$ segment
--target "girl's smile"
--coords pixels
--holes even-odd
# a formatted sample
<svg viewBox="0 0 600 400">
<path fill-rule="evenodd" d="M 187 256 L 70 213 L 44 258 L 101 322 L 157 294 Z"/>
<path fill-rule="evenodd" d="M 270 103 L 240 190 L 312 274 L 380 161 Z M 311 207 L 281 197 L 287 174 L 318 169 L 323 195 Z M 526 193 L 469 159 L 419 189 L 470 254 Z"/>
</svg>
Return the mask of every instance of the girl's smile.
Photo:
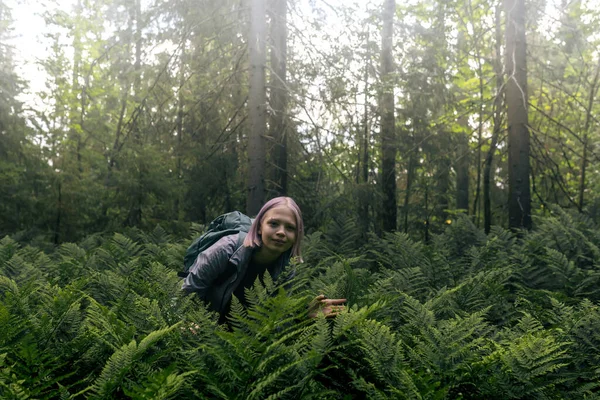
<svg viewBox="0 0 600 400">
<path fill-rule="evenodd" d="M 278 255 L 290 249 L 296 241 L 296 232 L 297 228 L 294 213 L 286 206 L 282 205 L 271 209 L 266 213 L 261 224 L 258 232 L 261 236 L 262 246 L 267 252 Z"/>
</svg>

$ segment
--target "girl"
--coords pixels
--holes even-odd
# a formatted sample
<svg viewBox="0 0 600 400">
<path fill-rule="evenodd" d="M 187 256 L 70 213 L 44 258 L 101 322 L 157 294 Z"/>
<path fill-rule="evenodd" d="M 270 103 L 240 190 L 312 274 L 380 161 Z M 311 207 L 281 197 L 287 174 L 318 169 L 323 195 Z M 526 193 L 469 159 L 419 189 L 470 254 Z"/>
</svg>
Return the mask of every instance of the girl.
<svg viewBox="0 0 600 400">
<path fill-rule="evenodd" d="M 241 246 L 237 248 L 240 233 L 223 237 L 210 247 L 199 254 L 183 284 L 182 290 L 189 292 L 196 292 L 204 302 L 209 303 L 209 308 L 220 313 L 219 323 L 224 322 L 230 307 L 232 295 L 236 296 L 245 307 L 247 303 L 244 292 L 253 285 L 257 277 L 261 278 L 267 270 L 275 281 L 283 272 L 292 257 L 302 261 L 300 248 L 304 233 L 304 228 L 301 212 L 294 200 L 288 197 L 277 197 L 267 202 L 261 209 L 252 224 Z M 341 309 L 335 307 L 346 300 L 329 300 L 319 295 L 311 305 L 308 315 L 315 317 L 319 308 L 326 316 L 335 316 Z M 294 276 L 293 271 L 288 274 L 288 279 Z"/>
</svg>

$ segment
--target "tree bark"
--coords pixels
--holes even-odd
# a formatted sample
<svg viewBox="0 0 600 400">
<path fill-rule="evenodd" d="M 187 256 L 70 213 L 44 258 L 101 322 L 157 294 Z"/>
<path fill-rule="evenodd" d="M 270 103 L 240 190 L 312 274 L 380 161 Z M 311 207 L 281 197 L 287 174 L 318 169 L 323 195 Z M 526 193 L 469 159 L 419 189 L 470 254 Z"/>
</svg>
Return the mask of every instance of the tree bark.
<svg viewBox="0 0 600 400">
<path fill-rule="evenodd" d="M 70 112 L 69 119 L 71 140 L 76 144 L 75 155 L 76 153 L 77 175 L 80 180 L 83 171 L 82 160 L 82 140 L 80 131 L 76 127 L 76 119 L 80 123 L 79 129 L 81 129 L 82 119 L 79 119 L 79 114 L 77 108 L 77 97 L 81 90 L 79 83 L 79 77 L 81 73 L 82 56 L 81 29 L 79 25 L 82 18 L 82 5 L 81 0 L 79 0 L 76 5 L 76 22 L 73 29 L 73 63 L 72 86 L 71 90 L 72 96 L 70 103 Z"/>
<path fill-rule="evenodd" d="M 456 163 L 456 208 L 459 210 L 463 210 L 467 215 L 469 212 L 469 142 L 467 134 L 468 130 L 468 125 L 465 120 L 464 122 L 459 121 L 459 124 L 465 129 L 465 133 L 460 135 L 458 148 L 459 150 L 458 159 Z"/>
<path fill-rule="evenodd" d="M 527 93 L 526 40 L 525 27 L 525 9 L 524 0 L 505 0 L 504 4 L 506 15 L 506 69 L 508 76 L 506 90 L 508 131 L 509 173 L 509 228 L 514 229 L 532 229 L 531 208 L 531 200 L 529 176 L 530 167 L 529 162 L 530 142 L 528 126 L 527 104 L 528 100 Z"/>
<path fill-rule="evenodd" d="M 459 117 L 458 122 L 463 131 L 458 135 L 458 156 L 455 164 L 456 172 L 456 208 L 469 215 L 469 169 L 470 157 L 469 140 L 471 133 L 468 121 L 470 114 L 464 113 Z M 459 30 L 458 39 L 458 47 L 461 51 L 460 58 L 468 57 L 469 50 L 465 38 L 465 33 Z M 465 100 L 468 96 L 465 94 L 461 96 L 460 100 Z"/>
<path fill-rule="evenodd" d="M 288 175 L 287 166 L 287 106 L 288 102 L 287 79 L 287 0 L 273 0 L 272 4 L 271 21 L 271 38 L 272 46 L 270 55 L 271 71 L 271 83 L 270 87 L 271 93 L 270 104 L 272 112 L 271 123 L 271 136 L 275 141 L 274 164 L 275 168 L 274 181 L 276 186 L 275 191 L 280 195 L 284 195 L 288 192 L 287 185 L 287 179 Z"/>
<path fill-rule="evenodd" d="M 253 0 L 251 6 L 251 13 L 249 47 L 249 62 L 250 66 L 249 77 L 249 97 L 248 101 L 250 129 L 248 143 L 248 176 L 246 210 L 249 215 L 256 215 L 264 202 L 265 192 L 265 164 L 266 158 L 264 133 L 266 129 L 266 93 L 265 89 L 266 35 L 265 0 Z"/>
<path fill-rule="evenodd" d="M 434 205 L 435 215 L 445 221 L 448 216 L 448 210 L 449 206 L 448 193 L 450 186 L 450 178 L 451 160 L 447 157 L 443 156 L 438 163 L 438 170 L 436 174 L 437 178 L 437 183 L 436 187 L 437 191 L 434 198 L 436 200 Z M 445 138 L 449 137 L 450 133 L 441 131 L 440 143 L 448 143 Z"/>
<path fill-rule="evenodd" d="M 135 103 L 140 108 L 141 98 L 141 83 L 142 29 L 142 23 L 141 0 L 135 0 L 133 6 L 133 18 L 135 21 L 135 29 L 134 33 L 135 45 L 134 78 L 134 82 L 133 86 Z M 142 209 L 144 194 L 144 177 L 145 173 L 142 159 L 139 158 L 135 160 L 138 168 L 137 175 L 137 184 L 134 190 L 133 203 L 130 208 L 126 223 L 127 226 L 139 226 L 142 221 Z M 141 133 L 136 121 L 134 120 L 132 125 L 134 141 L 136 147 L 136 151 L 141 151 L 142 142 Z"/>
<path fill-rule="evenodd" d="M 368 49 L 370 34 L 367 26 L 365 41 L 365 65 L 363 83 L 364 81 L 364 102 L 362 126 L 358 124 L 357 129 L 358 133 L 357 142 L 359 146 L 357 175 L 356 179 L 358 191 L 358 216 L 363 238 L 366 240 L 370 225 L 369 214 L 369 194 L 368 177 L 369 137 L 369 81 L 369 72 L 371 68 L 371 55 Z"/>
<path fill-rule="evenodd" d="M 54 233 L 53 242 L 56 246 L 60 243 L 60 239 L 61 221 L 63 204 L 62 203 L 62 186 L 59 180 L 58 184 L 57 213 L 54 228 Z"/>
<path fill-rule="evenodd" d="M 497 5 L 495 19 L 496 23 L 495 40 L 495 49 L 494 70 L 496 78 L 496 95 L 494 99 L 494 107 L 493 132 L 491 140 L 490 147 L 486 156 L 483 175 L 484 220 L 484 229 L 486 234 L 489 234 L 491 227 L 491 185 L 492 177 L 491 168 L 494 154 L 496 150 L 498 137 L 502 127 L 502 116 L 501 112 L 503 104 L 503 83 L 502 66 L 500 53 L 502 36 L 501 33 L 501 6 Z"/>
<path fill-rule="evenodd" d="M 476 54 L 478 69 L 477 67 L 479 82 L 479 110 L 478 114 L 479 118 L 478 125 L 477 144 L 477 158 L 476 162 L 477 168 L 476 186 L 475 191 L 475 197 L 473 207 L 473 214 L 478 228 L 480 225 L 481 208 L 480 195 L 481 191 L 482 171 L 481 165 L 482 153 L 481 149 L 483 141 L 483 125 L 484 117 L 483 119 L 484 91 L 483 71 L 482 68 L 481 57 L 478 45 L 476 45 Z"/>
<path fill-rule="evenodd" d="M 590 90 L 586 112 L 586 118 L 583 133 L 582 144 L 583 142 L 583 154 L 581 162 L 581 169 L 579 187 L 579 197 L 578 202 L 580 211 L 583 211 L 584 205 L 584 196 L 586 184 L 586 176 L 587 158 L 589 143 L 589 130 L 592 117 L 592 110 L 597 89 L 598 89 L 598 83 L 600 75 L 600 60 L 599 60 Z"/>
<path fill-rule="evenodd" d="M 407 169 L 406 188 L 403 207 L 404 211 L 404 232 L 408 234 L 408 222 L 409 206 L 412 187 L 412 183 L 414 178 L 414 172 L 417 161 L 415 161 L 415 152 L 411 152 L 409 156 L 408 166 Z M 416 142 L 413 137 L 413 144 Z"/>
<path fill-rule="evenodd" d="M 177 106 L 177 117 L 176 121 L 177 139 L 177 179 L 179 187 L 184 187 L 183 174 L 183 153 L 184 149 L 183 144 L 184 107 L 184 98 L 183 93 L 185 82 L 186 50 L 185 40 L 181 50 L 179 72 L 179 84 Z M 184 216 L 183 207 L 185 192 L 181 189 L 175 202 L 175 219 L 182 221 Z"/>
<path fill-rule="evenodd" d="M 397 219 L 396 176 L 395 168 L 396 160 L 396 149 L 394 105 L 393 80 L 392 80 L 394 69 L 392 56 L 393 24 L 396 5 L 395 0 L 384 0 L 382 35 L 381 72 L 381 79 L 383 88 L 380 103 L 381 125 L 382 166 L 383 206 L 383 227 L 384 231 L 396 231 Z"/>
</svg>

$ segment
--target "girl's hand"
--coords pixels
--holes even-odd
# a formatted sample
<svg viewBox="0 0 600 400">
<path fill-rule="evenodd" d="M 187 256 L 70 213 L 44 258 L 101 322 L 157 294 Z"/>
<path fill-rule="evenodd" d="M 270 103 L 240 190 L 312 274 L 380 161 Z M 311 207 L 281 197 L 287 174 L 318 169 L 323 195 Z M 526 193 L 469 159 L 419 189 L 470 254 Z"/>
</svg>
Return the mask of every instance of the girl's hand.
<svg viewBox="0 0 600 400">
<path fill-rule="evenodd" d="M 311 301 L 309 305 L 309 309 L 308 314 L 310 318 L 316 318 L 320 312 L 324 314 L 326 318 L 332 318 L 338 315 L 345 310 L 345 306 L 343 304 L 348 300 L 344 299 L 328 299 L 323 295 L 321 294 Z"/>
</svg>

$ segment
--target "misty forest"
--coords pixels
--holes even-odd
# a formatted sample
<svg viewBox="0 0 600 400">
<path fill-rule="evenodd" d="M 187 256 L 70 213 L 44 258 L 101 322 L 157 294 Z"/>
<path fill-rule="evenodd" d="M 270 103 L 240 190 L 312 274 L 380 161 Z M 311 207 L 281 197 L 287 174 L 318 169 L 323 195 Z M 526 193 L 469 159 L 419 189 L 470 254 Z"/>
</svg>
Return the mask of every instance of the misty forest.
<svg viewBox="0 0 600 400">
<path fill-rule="evenodd" d="M 0 399 L 600 399 L 600 2 L 593 0 L 82 0 L 60 1 L 0 0 Z M 247 307 L 234 298 L 227 326 L 196 297 L 183 295 L 179 276 L 187 248 L 220 213 L 238 210 L 254 217 L 266 200 L 283 195 L 296 199 L 304 218 L 303 262 L 293 261 L 296 276 L 288 283 L 266 277 L 247 292 Z M 25 30 L 15 11 L 25 8 L 41 22 L 37 39 L 44 49 L 25 61 L 17 32 Z M 307 317 L 307 305 L 318 294 L 347 299 L 346 308 L 337 317 Z"/>
</svg>

